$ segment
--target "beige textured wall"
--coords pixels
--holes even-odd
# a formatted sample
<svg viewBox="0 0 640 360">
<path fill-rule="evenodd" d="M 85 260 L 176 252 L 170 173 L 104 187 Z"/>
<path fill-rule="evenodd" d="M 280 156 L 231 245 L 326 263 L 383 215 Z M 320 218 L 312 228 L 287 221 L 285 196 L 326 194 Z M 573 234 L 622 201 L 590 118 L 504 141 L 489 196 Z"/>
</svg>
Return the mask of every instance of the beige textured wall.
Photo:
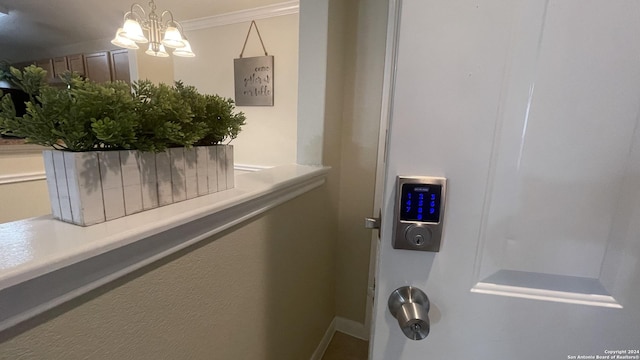
<svg viewBox="0 0 640 360">
<path fill-rule="evenodd" d="M 256 20 L 257 24 L 269 55 L 274 55 L 274 106 L 237 106 L 238 110 L 244 112 L 247 118 L 246 124 L 238 138 L 234 140 L 236 163 L 255 165 L 278 165 L 296 163 L 298 56 L 298 14 Z M 187 84 L 196 86 L 201 92 L 217 94 L 234 99 L 234 58 L 238 58 L 251 22 L 240 23 L 191 31 L 186 34 L 197 56 L 193 58 L 174 58 L 174 75 L 176 80 L 182 80 Z M 254 28 L 247 42 L 244 57 L 263 56 L 264 52 Z"/>
<path fill-rule="evenodd" d="M 330 4 L 329 48 L 324 162 L 336 169 L 330 180 L 336 186 L 335 209 L 339 224 L 336 251 L 336 293 L 337 315 L 362 323 L 365 322 L 371 231 L 363 228 L 363 217 L 374 215 L 373 205 L 384 61 L 388 0 L 332 0 Z"/>
<path fill-rule="evenodd" d="M 52 310 L 22 326 L 0 333 L 0 360 L 48 359 L 92 359 L 154 359 L 235 359 L 294 360 L 309 359 L 331 322 L 335 312 L 333 246 L 330 234 L 335 225 L 329 216 L 327 187 L 323 186 L 274 209 L 241 227 L 234 228 L 223 235 L 203 241 L 198 245 Z"/>
<path fill-rule="evenodd" d="M 328 180 L 328 184 L 330 188 L 330 198 L 332 215 L 337 223 L 339 215 L 338 210 L 341 202 L 340 191 L 341 158 L 342 154 L 341 141 L 342 114 L 345 100 L 344 79 L 346 75 L 344 65 L 345 52 L 352 34 L 349 32 L 347 10 L 356 0 L 329 0 L 329 18 L 327 48 L 327 71 L 325 101 L 325 109 L 322 163 L 332 167 Z M 336 276 L 342 276 L 338 272 Z"/>
<path fill-rule="evenodd" d="M 173 70 L 174 59 L 173 54 L 166 58 L 161 58 L 144 54 L 148 47 L 148 44 L 139 44 L 140 48 L 137 50 L 129 50 L 130 73 L 132 81 L 139 80 L 143 80 L 147 79 L 155 83 L 163 83 L 173 85 L 174 79 L 174 68 Z M 171 54 L 171 49 L 167 51 Z"/>
<path fill-rule="evenodd" d="M 342 147 L 340 186 L 339 230 L 337 252 L 337 282 L 336 293 L 339 300 L 336 314 L 363 323 L 365 318 L 367 286 L 372 231 L 363 227 L 364 217 L 377 215 L 377 210 L 373 208 L 383 79 L 388 0 L 359 0 L 353 16 L 357 20 L 349 25 L 355 27 L 356 37 L 354 46 L 349 48 L 345 62 L 346 71 L 349 77 L 345 79 L 345 98 L 344 119 L 341 130 L 342 134 Z"/>
<path fill-rule="evenodd" d="M 50 213 L 50 206 L 46 184 L 44 180 L 7 184 L 0 184 L 0 223 L 8 222 L 30 217 L 45 215 Z M 44 172 L 44 167 L 41 153 L 18 154 L 14 153 L 5 153 L 0 150 L 0 176 L 10 176 L 25 173 Z"/>
</svg>

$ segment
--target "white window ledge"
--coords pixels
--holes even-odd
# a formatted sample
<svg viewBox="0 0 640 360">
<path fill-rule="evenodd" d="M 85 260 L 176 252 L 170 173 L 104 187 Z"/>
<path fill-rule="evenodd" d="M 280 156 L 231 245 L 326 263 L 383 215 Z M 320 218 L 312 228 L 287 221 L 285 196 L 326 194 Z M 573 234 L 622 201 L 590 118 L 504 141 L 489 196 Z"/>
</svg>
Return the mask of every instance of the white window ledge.
<svg viewBox="0 0 640 360">
<path fill-rule="evenodd" d="M 285 165 L 259 171 L 236 175 L 236 188 L 204 196 L 88 227 L 82 227 L 61 222 L 47 216 L 0 224 L 0 318 L 0 331 L 8 328 L 89 291 L 251 218 L 322 185 L 328 173 L 329 168 L 295 165 Z"/>
</svg>

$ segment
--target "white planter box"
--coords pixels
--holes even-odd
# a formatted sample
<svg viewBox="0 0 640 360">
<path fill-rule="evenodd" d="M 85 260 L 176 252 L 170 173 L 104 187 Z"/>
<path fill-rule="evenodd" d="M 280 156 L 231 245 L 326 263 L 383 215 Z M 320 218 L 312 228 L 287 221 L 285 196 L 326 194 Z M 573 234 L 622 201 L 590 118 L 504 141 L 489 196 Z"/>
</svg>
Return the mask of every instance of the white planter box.
<svg viewBox="0 0 640 360">
<path fill-rule="evenodd" d="M 227 160 L 226 154 L 227 146 L 217 145 L 219 146 L 215 146 L 217 151 L 217 157 L 216 161 L 217 169 L 218 191 L 227 190 L 227 163 L 226 158 Z"/>
<path fill-rule="evenodd" d="M 125 214 L 130 215 L 139 212 L 143 210 L 142 183 L 141 168 L 140 163 L 139 152 L 131 150 L 132 151 L 119 151 L 120 157 L 122 177 L 124 196 Z"/>
<path fill-rule="evenodd" d="M 69 222 L 73 222 L 71 210 L 71 203 L 67 181 L 67 174 L 63 152 L 54 151 L 52 153 L 52 157 L 54 172 L 54 176 L 59 200 L 60 210 L 60 219 Z"/>
<path fill-rule="evenodd" d="M 217 146 L 205 146 L 207 152 L 208 170 L 207 175 L 208 173 L 208 193 L 214 193 L 219 191 L 218 182 L 218 170 L 217 161 L 218 157 L 217 152 Z"/>
<path fill-rule="evenodd" d="M 235 187 L 235 183 L 234 158 L 233 145 L 224 145 L 225 149 L 226 169 L 226 185 L 227 189 L 231 189 Z"/>
<path fill-rule="evenodd" d="M 186 198 L 190 199 L 194 198 L 198 196 L 198 188 L 197 165 L 197 157 L 195 148 L 186 149 L 185 147 L 184 152 L 184 176 L 185 182 Z"/>
<path fill-rule="evenodd" d="M 177 202 L 182 201 L 187 199 L 186 192 L 185 161 L 184 148 L 170 148 L 169 151 L 170 158 L 171 178 L 173 197 L 173 202 Z"/>
<path fill-rule="evenodd" d="M 201 146 L 194 148 L 196 153 L 196 167 L 197 189 L 198 196 L 208 195 L 209 191 L 208 175 L 209 163 L 209 147 Z"/>
<path fill-rule="evenodd" d="M 173 192 L 171 180 L 171 162 L 169 152 L 166 151 L 155 154 L 156 164 L 157 188 L 159 207 L 173 203 Z"/>
<path fill-rule="evenodd" d="M 124 190 L 122 176 L 122 170 L 120 160 L 120 151 L 101 151 L 97 153 L 100 172 L 99 172 L 102 183 L 102 191 L 104 203 L 104 211 L 106 220 L 111 220 L 125 216 Z M 87 152 L 82 154 L 92 155 L 94 152 Z M 67 154 L 74 154 L 72 153 L 64 153 Z"/>
<path fill-rule="evenodd" d="M 100 175 L 97 152 L 91 152 L 77 153 L 52 150 L 45 150 L 43 154 L 52 209 L 52 214 L 55 218 L 71 223 L 86 226 L 106 221 L 103 199 L 102 182 Z"/>
<path fill-rule="evenodd" d="M 149 152 L 136 152 L 138 159 L 138 164 L 140 167 L 141 182 L 142 200 L 143 210 L 153 209 L 159 206 L 157 173 L 156 164 L 156 154 Z"/>
<path fill-rule="evenodd" d="M 43 151 L 43 155 L 44 165 L 45 169 L 47 186 L 50 200 L 51 209 L 53 217 L 57 219 L 61 219 L 62 215 L 59 196 L 57 187 L 57 183 L 55 173 L 55 168 L 53 158 L 53 150 L 47 150 Z"/>
<path fill-rule="evenodd" d="M 213 193 L 229 189 L 234 188 L 234 166 L 233 145 L 216 145 L 214 146 L 208 146 L 196 147 L 196 161 L 198 184 L 198 195 L 204 195 L 205 193 Z M 205 188 L 205 181 L 206 183 L 206 191 Z"/>
<path fill-rule="evenodd" d="M 136 151 L 116 151 L 70 152 L 54 150 L 47 150 L 43 152 L 44 163 L 53 217 L 66 222 L 87 226 L 184 200 L 213 193 L 234 187 L 233 156 L 233 147 L 229 145 L 197 147 L 192 149 L 174 148 L 162 153 L 147 153 Z"/>
</svg>

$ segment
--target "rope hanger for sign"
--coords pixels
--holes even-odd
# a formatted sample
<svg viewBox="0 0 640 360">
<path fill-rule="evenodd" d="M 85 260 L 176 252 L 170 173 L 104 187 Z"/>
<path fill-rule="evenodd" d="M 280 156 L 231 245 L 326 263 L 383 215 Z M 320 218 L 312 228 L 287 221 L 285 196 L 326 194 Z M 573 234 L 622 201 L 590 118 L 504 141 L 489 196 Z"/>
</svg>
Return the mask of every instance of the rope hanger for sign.
<svg viewBox="0 0 640 360">
<path fill-rule="evenodd" d="M 268 56 L 266 49 L 261 36 L 255 20 L 252 20 L 251 24 L 246 37 L 245 40 L 242 50 L 239 57 L 243 59 L 243 55 L 252 27 L 256 26 L 255 27 L 256 31 L 260 40 L 265 56 Z"/>
</svg>

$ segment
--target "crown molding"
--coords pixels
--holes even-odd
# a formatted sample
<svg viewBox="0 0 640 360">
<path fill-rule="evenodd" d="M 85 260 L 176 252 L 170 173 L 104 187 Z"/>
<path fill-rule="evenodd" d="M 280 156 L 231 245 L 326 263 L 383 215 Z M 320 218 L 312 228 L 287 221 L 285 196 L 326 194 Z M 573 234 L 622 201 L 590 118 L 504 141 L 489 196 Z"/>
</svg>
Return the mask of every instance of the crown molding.
<svg viewBox="0 0 640 360">
<path fill-rule="evenodd" d="M 214 27 L 227 25 L 280 16 L 299 13 L 299 0 L 293 0 L 266 6 L 260 7 L 217 15 L 194 19 L 180 22 L 184 29 L 188 31 L 204 29 Z"/>
</svg>

